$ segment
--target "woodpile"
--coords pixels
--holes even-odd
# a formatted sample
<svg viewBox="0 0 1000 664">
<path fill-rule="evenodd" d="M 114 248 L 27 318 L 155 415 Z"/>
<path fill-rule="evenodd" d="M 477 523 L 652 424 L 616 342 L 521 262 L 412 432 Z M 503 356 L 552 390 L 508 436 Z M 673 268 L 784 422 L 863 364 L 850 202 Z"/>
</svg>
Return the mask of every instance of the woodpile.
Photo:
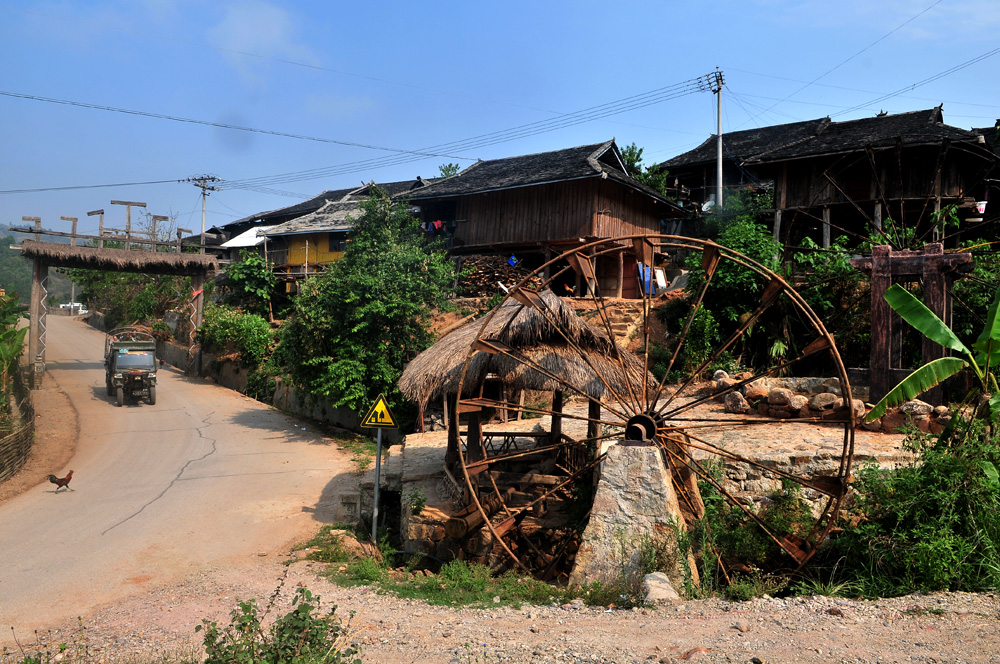
<svg viewBox="0 0 1000 664">
<path fill-rule="evenodd" d="M 509 256 L 489 255 L 473 255 L 463 258 L 460 269 L 460 275 L 457 285 L 457 290 L 465 297 L 489 297 L 503 292 L 498 283 L 501 283 L 509 289 L 531 273 L 520 265 L 510 265 Z M 541 284 L 541 278 L 534 278 L 531 285 L 538 288 Z"/>
</svg>

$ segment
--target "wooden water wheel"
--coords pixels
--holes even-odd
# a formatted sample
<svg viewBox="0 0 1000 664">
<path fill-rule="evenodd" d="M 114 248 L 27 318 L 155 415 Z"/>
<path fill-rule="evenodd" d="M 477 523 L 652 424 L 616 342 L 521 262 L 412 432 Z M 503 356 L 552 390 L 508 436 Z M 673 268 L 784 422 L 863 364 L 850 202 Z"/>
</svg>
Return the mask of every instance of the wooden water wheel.
<svg viewBox="0 0 1000 664">
<path fill-rule="evenodd" d="M 855 414 L 846 372 L 831 336 L 800 294 L 781 277 L 747 257 L 709 241 L 667 235 L 630 237 L 589 243 L 554 258 L 510 290 L 502 303 L 488 314 L 468 349 L 459 384 L 457 411 L 464 420 L 457 463 L 465 480 L 467 507 L 448 522 L 450 536 L 477 536 L 483 556 L 498 568 L 515 567 L 549 581 L 564 577 L 571 568 L 589 512 L 596 468 L 608 441 L 645 440 L 661 448 L 688 527 L 695 526 L 705 513 L 702 495 L 707 491 L 778 551 L 785 567 L 795 569 L 806 563 L 830 532 L 846 491 L 854 440 Z M 734 393 L 759 396 L 762 380 L 781 375 L 833 376 L 823 383 L 840 401 L 814 400 L 827 406 L 813 411 L 799 399 L 797 412 L 779 404 L 759 404 L 747 413 L 719 402 Z M 691 266 L 688 288 L 665 297 L 654 296 L 657 275 L 642 267 L 668 259 Z M 797 491 L 809 506 L 805 520 L 780 526 L 767 518 L 768 507 L 781 489 Z M 600 286 L 608 272 L 620 274 L 628 268 L 639 277 L 640 298 L 624 301 L 605 297 Z M 719 327 L 717 340 L 707 333 L 708 306 L 716 292 L 732 293 L 735 284 L 744 295 Z M 535 403 L 516 393 L 484 394 L 481 380 L 488 374 L 508 384 L 528 384 L 552 394 L 551 402 Z M 740 358 L 757 368 L 728 379 L 705 383 L 710 367 Z M 541 418 L 533 431 L 490 424 L 490 413 Z M 638 311 L 637 326 L 629 333 L 616 318 L 616 310 L 630 305 Z M 567 302 L 552 292 L 575 282 L 586 295 Z M 796 472 L 795 460 L 828 466 L 821 475 Z M 670 307 L 682 312 L 664 334 L 662 320 Z M 636 350 L 630 352 L 614 341 L 624 333 Z"/>
</svg>

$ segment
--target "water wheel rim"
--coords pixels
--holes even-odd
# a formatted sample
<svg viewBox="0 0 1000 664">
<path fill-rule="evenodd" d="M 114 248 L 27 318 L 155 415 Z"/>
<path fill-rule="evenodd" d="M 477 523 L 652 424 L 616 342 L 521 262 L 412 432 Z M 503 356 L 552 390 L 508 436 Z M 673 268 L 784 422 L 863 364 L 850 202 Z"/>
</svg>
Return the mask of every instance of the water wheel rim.
<svg viewBox="0 0 1000 664">
<path fill-rule="evenodd" d="M 574 268 L 573 261 L 584 255 L 592 270 L 598 258 L 628 252 L 628 243 L 649 243 L 661 251 L 665 248 L 701 252 L 705 260 L 712 258 L 717 264 L 724 260 L 749 270 L 766 279 L 777 291 L 772 302 L 783 295 L 816 331 L 816 339 L 824 345 L 818 352 L 826 353 L 834 369 L 843 402 L 848 405 L 843 421 L 835 421 L 844 427 L 839 464 L 833 479 L 841 488 L 819 487 L 831 492 L 815 519 L 806 541 L 807 549 L 796 551 L 797 543 L 777 543 L 797 561 L 796 569 L 801 568 L 812 556 L 834 527 L 845 496 L 853 459 L 856 418 L 853 407 L 854 401 L 847 372 L 833 338 L 821 319 L 792 285 L 774 271 L 736 251 L 710 241 L 673 235 L 636 234 L 608 240 L 597 240 L 572 248 L 545 262 L 510 288 L 500 304 L 487 313 L 467 352 L 459 375 L 454 426 L 458 428 L 459 407 L 467 390 L 470 364 L 477 353 L 482 353 L 482 342 L 491 342 L 487 334 L 499 312 L 513 299 L 535 297 L 527 286 L 550 269 L 550 276 L 542 279 L 540 292 L 551 286 L 557 277 Z M 515 565 L 525 572 L 532 573 L 531 569 L 511 548 L 495 524 L 480 500 L 468 459 L 468 445 L 463 449 L 460 436 L 458 460 L 461 467 L 469 504 L 475 506 L 492 538 Z M 631 398 L 635 398 L 638 412 L 651 404 L 645 400 L 649 386 L 644 383 L 639 391 L 633 384 Z M 640 300 L 644 307 L 643 329 L 648 334 L 650 296 L 640 290 Z M 598 310 L 605 297 L 595 292 L 599 289 L 587 289 Z M 512 324 L 515 318 L 528 304 L 518 301 L 519 310 L 508 318 L 506 325 Z M 666 378 L 656 386 L 657 396 L 651 401 L 654 408 L 659 404 L 658 397 Z M 604 319 L 605 331 L 613 343 L 615 338 L 608 322 Z M 710 276 L 697 303 L 700 307 L 711 280 Z M 644 367 L 648 369 L 648 340 L 644 352 Z M 622 395 L 614 394 L 619 406 L 624 406 Z M 495 495 L 503 500 L 491 476 Z M 614 393 L 606 379 L 601 378 L 609 392 Z M 643 370 L 641 380 L 646 381 L 649 371 Z M 582 392 L 566 382 L 571 392 Z M 799 485 L 811 488 L 808 482 L 800 481 Z M 736 454 L 742 462 L 750 459 Z M 793 364 L 804 358 L 799 357 L 788 364 Z M 655 278 L 650 269 L 649 282 Z M 628 372 L 622 365 L 622 373 L 627 376 Z M 553 267 L 561 269 L 552 274 Z M 505 503 L 503 509 L 511 513 Z"/>
</svg>

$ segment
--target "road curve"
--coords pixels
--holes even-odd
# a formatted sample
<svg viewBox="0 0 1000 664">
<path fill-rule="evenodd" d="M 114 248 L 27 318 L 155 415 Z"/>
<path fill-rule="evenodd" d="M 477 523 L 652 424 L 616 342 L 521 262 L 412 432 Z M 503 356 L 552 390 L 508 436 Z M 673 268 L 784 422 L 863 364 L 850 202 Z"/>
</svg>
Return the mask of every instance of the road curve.
<svg viewBox="0 0 1000 664">
<path fill-rule="evenodd" d="M 21 634 L 71 618 L 157 583 L 167 583 L 195 571 L 284 550 L 291 542 L 314 533 L 320 523 L 332 520 L 333 497 L 351 482 L 351 466 L 344 454 L 317 432 L 271 408 L 225 388 L 187 377 L 170 368 L 159 371 L 157 405 L 127 403 L 120 409 L 106 396 L 102 359 L 104 335 L 74 318 L 49 316 L 47 334 L 47 380 L 56 381 L 78 411 L 80 432 L 76 455 L 66 467 L 50 469 L 61 476 L 73 468 L 72 491 L 53 492 L 56 486 L 46 483 L 0 505 L 0 627 L 15 626 Z M 40 412 L 42 418 L 59 414 Z"/>
</svg>

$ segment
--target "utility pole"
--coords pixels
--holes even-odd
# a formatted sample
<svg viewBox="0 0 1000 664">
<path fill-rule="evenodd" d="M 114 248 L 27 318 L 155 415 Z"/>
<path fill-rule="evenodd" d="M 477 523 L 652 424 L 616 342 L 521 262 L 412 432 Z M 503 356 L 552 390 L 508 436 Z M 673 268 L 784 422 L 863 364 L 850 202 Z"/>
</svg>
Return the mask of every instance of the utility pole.
<svg viewBox="0 0 1000 664">
<path fill-rule="evenodd" d="M 717 178 L 716 187 L 716 209 L 718 214 L 721 214 L 723 202 L 723 169 L 722 152 L 723 148 L 722 141 L 721 104 L 721 90 L 724 83 L 723 73 L 717 69 L 715 72 L 708 75 L 711 89 L 713 93 L 717 95 L 717 153 L 716 174 Z"/>
<path fill-rule="evenodd" d="M 122 205 L 126 206 L 126 233 L 125 248 L 126 250 L 130 249 L 131 227 L 131 210 L 132 206 L 145 208 L 148 204 L 144 202 L 134 202 L 113 200 L 109 202 L 112 204 Z"/>
<path fill-rule="evenodd" d="M 221 180 L 217 176 L 211 175 L 203 175 L 186 179 L 195 186 L 201 189 L 202 195 L 202 213 L 200 243 L 200 253 L 205 254 L 205 228 L 206 206 L 206 201 L 209 191 L 217 191 L 220 189 L 209 184 Z"/>
</svg>

